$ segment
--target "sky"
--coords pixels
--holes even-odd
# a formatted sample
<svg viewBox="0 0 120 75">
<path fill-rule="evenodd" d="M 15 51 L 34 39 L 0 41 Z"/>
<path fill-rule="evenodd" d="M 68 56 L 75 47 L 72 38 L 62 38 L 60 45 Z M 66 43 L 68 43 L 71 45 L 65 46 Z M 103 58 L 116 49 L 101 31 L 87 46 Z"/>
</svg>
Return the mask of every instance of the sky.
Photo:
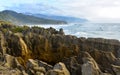
<svg viewBox="0 0 120 75">
<path fill-rule="evenodd" d="M 85 18 L 92 22 L 120 22 L 120 0 L 0 0 L 0 11 L 5 10 L 12 10 L 23 13 L 30 13 L 39 14 L 37 13 L 46 14 L 63 15 L 68 16 L 72 16 L 81 18 Z"/>
</svg>

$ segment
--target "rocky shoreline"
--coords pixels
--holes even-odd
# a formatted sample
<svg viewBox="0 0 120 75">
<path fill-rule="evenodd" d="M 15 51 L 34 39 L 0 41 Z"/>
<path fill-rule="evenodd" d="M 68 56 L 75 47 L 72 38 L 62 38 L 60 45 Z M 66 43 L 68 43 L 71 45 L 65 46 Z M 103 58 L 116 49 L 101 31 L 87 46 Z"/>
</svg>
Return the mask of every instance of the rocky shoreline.
<svg viewBox="0 0 120 75">
<path fill-rule="evenodd" d="M 82 38 L 84 37 L 79 38 L 75 36 L 69 35 L 65 35 L 63 29 L 61 29 L 58 31 L 53 28 L 47 28 L 47 29 L 39 27 L 38 27 L 16 26 L 9 23 L 1 22 L 0 23 L 0 75 L 120 75 L 120 42 L 117 40 L 111 40 L 100 38 Z"/>
</svg>

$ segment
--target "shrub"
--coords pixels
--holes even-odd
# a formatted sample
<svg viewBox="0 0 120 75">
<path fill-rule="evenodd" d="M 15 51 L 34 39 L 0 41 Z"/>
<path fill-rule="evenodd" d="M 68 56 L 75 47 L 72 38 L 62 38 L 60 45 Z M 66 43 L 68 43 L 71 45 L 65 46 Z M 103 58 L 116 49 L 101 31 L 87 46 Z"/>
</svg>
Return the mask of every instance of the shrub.
<svg viewBox="0 0 120 75">
<path fill-rule="evenodd" d="M 22 32 L 30 28 L 27 26 L 17 26 L 11 29 L 11 31 L 15 33 L 18 32 Z"/>
</svg>

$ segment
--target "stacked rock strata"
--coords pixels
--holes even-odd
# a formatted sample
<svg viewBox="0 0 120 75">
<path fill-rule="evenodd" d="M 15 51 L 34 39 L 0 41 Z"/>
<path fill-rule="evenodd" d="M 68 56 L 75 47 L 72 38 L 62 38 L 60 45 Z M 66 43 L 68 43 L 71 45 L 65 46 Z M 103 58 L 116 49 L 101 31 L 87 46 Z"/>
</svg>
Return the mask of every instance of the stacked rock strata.
<svg viewBox="0 0 120 75">
<path fill-rule="evenodd" d="M 117 40 L 111 40 L 99 38 L 78 38 L 75 36 L 69 35 L 65 35 L 62 28 L 58 31 L 53 28 L 49 28 L 45 29 L 40 27 L 14 26 L 16 25 L 7 24 L 2 22 L 1 24 L 0 22 L 0 74 L 7 75 L 120 75 L 120 42 Z"/>
</svg>

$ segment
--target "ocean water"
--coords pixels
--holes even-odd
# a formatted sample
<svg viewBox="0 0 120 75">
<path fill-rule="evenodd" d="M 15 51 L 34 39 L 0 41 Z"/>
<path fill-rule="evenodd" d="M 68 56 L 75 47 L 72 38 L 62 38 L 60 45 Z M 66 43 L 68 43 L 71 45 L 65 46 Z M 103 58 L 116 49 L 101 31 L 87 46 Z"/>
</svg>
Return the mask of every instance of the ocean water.
<svg viewBox="0 0 120 75">
<path fill-rule="evenodd" d="M 120 40 L 120 24 L 118 23 L 85 23 L 83 24 L 75 24 L 61 25 L 38 25 L 36 26 L 47 28 L 52 27 L 58 30 L 61 28 L 63 28 L 66 35 L 74 35 L 78 37 L 84 37 L 89 38 L 87 37 L 98 38 L 102 38 L 111 39 L 115 39 Z"/>
</svg>

